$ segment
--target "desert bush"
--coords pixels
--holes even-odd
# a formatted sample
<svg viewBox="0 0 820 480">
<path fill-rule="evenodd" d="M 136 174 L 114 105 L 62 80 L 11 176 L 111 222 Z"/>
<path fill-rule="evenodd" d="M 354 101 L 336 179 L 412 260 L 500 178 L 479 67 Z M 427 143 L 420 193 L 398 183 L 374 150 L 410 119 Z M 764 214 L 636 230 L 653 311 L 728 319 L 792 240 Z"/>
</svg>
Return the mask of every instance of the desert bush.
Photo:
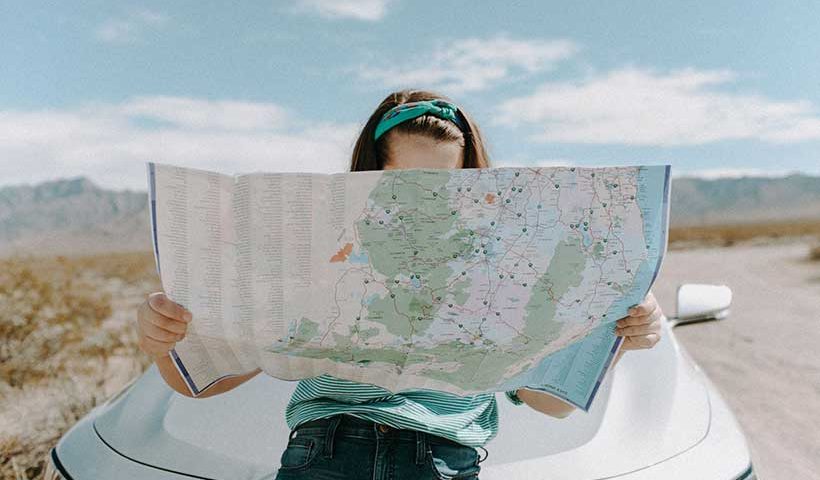
<svg viewBox="0 0 820 480">
<path fill-rule="evenodd" d="M 809 254 L 808 256 L 810 261 L 820 261 L 820 243 L 809 248 Z"/>
<path fill-rule="evenodd" d="M 0 338 L 4 339 L 0 347 L 0 380 L 13 387 L 20 387 L 23 383 L 39 380 L 45 376 L 63 374 L 66 364 L 62 361 L 69 351 L 81 356 L 89 346 L 87 340 L 99 335 L 102 321 L 111 314 L 110 294 L 98 292 L 90 282 L 84 281 L 79 273 L 70 263 L 63 261 L 63 268 L 53 270 L 49 278 L 44 278 L 22 262 L 12 260 L 0 262 Z"/>
<path fill-rule="evenodd" d="M 158 289 L 152 253 L 141 254 L 111 254 L 89 257 L 9 258 L 0 260 L 0 480 L 37 478 L 42 472 L 44 456 L 64 432 L 96 405 L 101 403 L 149 365 L 150 360 L 138 351 L 133 323 L 136 305 L 150 292 Z"/>
<path fill-rule="evenodd" d="M 155 262 L 153 252 L 127 252 L 123 253 L 111 253 L 70 258 L 71 265 L 80 270 L 86 270 L 95 272 L 105 278 L 115 278 L 120 279 L 127 283 L 136 283 L 155 276 Z M 65 257 L 56 257 L 67 261 Z"/>
<path fill-rule="evenodd" d="M 0 478 L 17 480 L 38 478 L 44 467 L 44 461 L 51 447 L 55 444 L 62 434 L 94 407 L 105 400 L 94 385 L 94 381 L 87 377 L 75 377 L 73 378 L 55 378 L 50 383 L 12 389 L 7 386 L 0 387 L 0 399 L 3 399 L 5 409 L 0 416 Z"/>
<path fill-rule="evenodd" d="M 776 239 L 802 237 L 820 237 L 820 221 L 814 220 L 797 220 L 799 221 L 708 225 L 674 226 L 670 227 L 669 236 L 670 247 L 696 245 L 731 246 L 738 243 L 756 239 Z"/>
</svg>

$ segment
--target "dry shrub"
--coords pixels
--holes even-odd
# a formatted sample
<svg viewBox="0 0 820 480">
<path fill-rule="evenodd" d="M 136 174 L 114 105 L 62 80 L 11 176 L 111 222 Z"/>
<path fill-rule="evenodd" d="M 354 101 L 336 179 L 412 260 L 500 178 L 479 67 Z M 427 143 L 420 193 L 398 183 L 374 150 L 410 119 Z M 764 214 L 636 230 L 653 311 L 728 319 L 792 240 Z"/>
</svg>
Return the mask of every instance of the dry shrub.
<svg viewBox="0 0 820 480">
<path fill-rule="evenodd" d="M 41 473 L 46 453 L 68 428 L 135 376 L 140 374 L 150 363 L 147 357 L 138 351 L 133 324 L 134 308 L 149 292 L 158 290 L 152 253 L 112 254 L 89 257 L 17 257 L 0 260 L 0 479 L 37 478 Z"/>
<path fill-rule="evenodd" d="M 776 222 L 685 226 L 676 226 L 670 227 L 669 240 L 671 247 L 694 245 L 731 246 L 737 243 L 755 239 L 776 239 L 798 237 L 820 237 L 820 220 L 796 220 L 787 222 Z"/>
<path fill-rule="evenodd" d="M 13 387 L 20 387 L 25 382 L 36 381 L 46 376 L 63 373 L 65 365 L 62 361 L 68 349 L 82 356 L 89 349 L 97 349 L 100 342 L 109 342 L 109 338 L 101 338 L 99 334 L 102 321 L 111 314 L 110 294 L 97 292 L 93 285 L 81 278 L 76 270 L 66 263 L 66 268 L 53 270 L 51 278 L 42 278 L 25 265 L 17 261 L 12 260 L 0 262 L 0 338 L 5 339 L 0 346 L 0 380 Z"/>
<path fill-rule="evenodd" d="M 809 248 L 809 253 L 808 257 L 810 261 L 820 261 L 820 243 L 818 243 L 818 244 L 814 246 Z"/>
<path fill-rule="evenodd" d="M 155 260 L 152 252 L 130 252 L 126 253 L 112 253 L 79 257 L 71 259 L 72 266 L 81 270 L 91 270 L 106 278 L 117 278 L 129 283 L 134 283 L 155 276 Z M 62 259 L 67 260 L 63 257 L 57 258 Z"/>
<path fill-rule="evenodd" d="M 37 478 L 42 472 L 46 455 L 62 434 L 94 407 L 105 400 L 93 383 L 83 376 L 78 378 L 57 378 L 47 384 L 12 389 L 6 388 L 0 395 L 5 405 L 0 417 L 0 478 L 6 479 Z"/>
</svg>

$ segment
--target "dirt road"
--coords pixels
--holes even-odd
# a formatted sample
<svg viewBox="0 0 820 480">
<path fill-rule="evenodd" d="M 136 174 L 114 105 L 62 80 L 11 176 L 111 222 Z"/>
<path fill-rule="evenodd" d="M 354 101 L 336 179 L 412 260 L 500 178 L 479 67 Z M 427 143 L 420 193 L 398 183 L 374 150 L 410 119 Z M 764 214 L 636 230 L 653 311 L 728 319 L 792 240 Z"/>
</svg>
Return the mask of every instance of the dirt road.
<svg viewBox="0 0 820 480">
<path fill-rule="evenodd" d="M 808 262 L 808 245 L 802 242 L 770 245 L 740 245 L 731 247 L 669 251 L 653 291 L 668 317 L 674 315 L 676 287 L 682 283 L 714 283 L 729 285 L 734 292 L 730 318 L 721 321 L 699 323 L 677 327 L 676 333 L 682 344 L 714 382 L 736 414 L 749 441 L 756 470 L 762 479 L 817 478 L 820 467 L 820 332 L 820 262 Z"/>
</svg>

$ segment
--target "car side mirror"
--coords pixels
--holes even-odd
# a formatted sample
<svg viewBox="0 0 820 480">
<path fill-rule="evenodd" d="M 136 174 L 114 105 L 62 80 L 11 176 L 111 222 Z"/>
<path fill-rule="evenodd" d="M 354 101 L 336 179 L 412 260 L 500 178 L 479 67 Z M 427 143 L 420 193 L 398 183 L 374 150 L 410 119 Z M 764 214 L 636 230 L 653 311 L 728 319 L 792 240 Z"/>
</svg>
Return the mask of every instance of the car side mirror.
<svg viewBox="0 0 820 480">
<path fill-rule="evenodd" d="M 681 284 L 677 290 L 676 316 L 669 320 L 673 327 L 681 324 L 724 319 L 729 316 L 732 297 L 732 291 L 727 285 L 699 284 Z"/>
</svg>

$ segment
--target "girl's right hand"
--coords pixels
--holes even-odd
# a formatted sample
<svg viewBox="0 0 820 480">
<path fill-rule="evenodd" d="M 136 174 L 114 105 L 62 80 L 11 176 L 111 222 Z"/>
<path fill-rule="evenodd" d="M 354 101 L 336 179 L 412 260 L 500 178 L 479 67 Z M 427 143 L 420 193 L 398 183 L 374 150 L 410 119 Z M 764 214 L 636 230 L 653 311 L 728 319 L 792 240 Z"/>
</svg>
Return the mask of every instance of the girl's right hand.
<svg viewBox="0 0 820 480">
<path fill-rule="evenodd" d="M 138 344 L 139 348 L 153 359 L 166 356 L 170 350 L 174 348 L 175 344 L 184 338 L 190 321 L 192 317 L 191 313 L 183 307 L 169 299 L 163 292 L 156 292 L 149 295 L 147 299 L 137 309 L 137 322 Z"/>
</svg>

